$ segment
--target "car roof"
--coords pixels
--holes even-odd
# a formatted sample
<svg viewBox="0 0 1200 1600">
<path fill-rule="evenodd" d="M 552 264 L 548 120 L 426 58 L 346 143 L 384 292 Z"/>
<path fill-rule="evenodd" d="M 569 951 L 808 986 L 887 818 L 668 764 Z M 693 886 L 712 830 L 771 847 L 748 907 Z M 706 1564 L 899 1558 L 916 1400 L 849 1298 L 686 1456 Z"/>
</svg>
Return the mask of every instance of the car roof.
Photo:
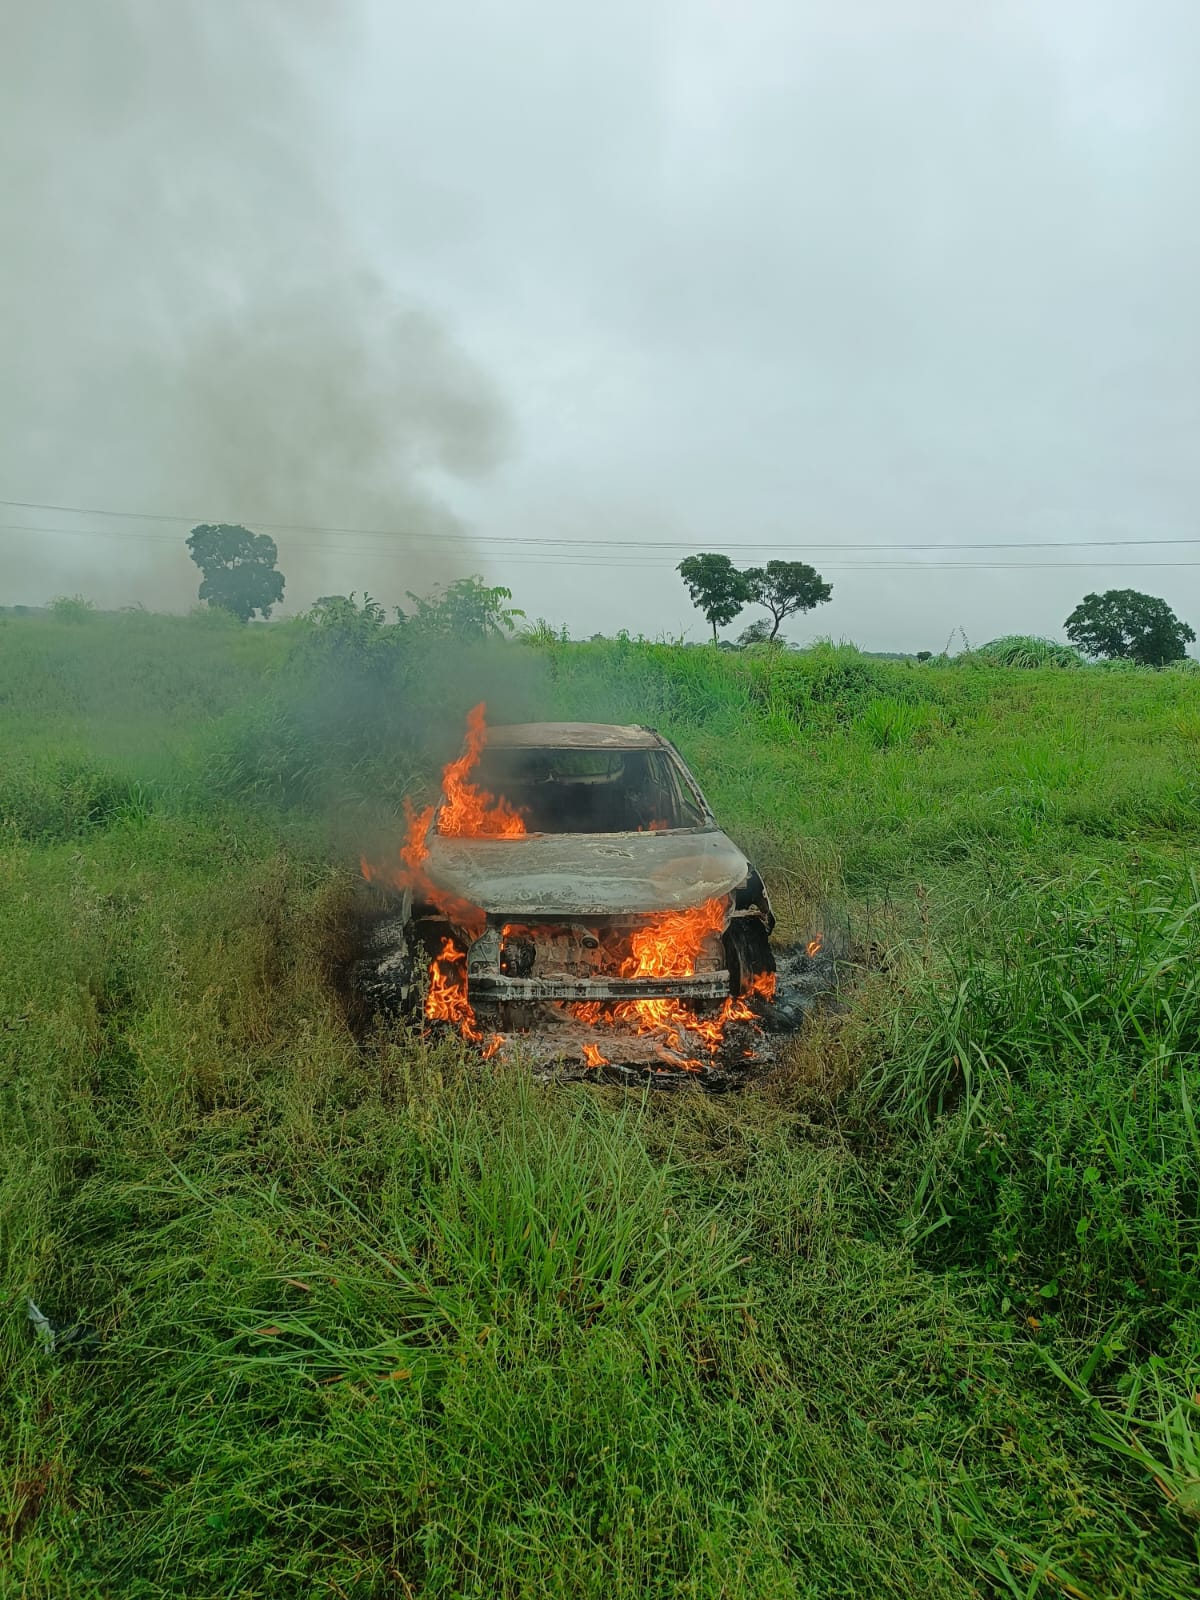
<svg viewBox="0 0 1200 1600">
<path fill-rule="evenodd" d="M 664 747 L 666 741 L 653 730 L 640 725 L 616 725 L 596 723 L 544 722 L 488 726 L 486 745 L 493 748 L 596 749 L 643 749 Z"/>
</svg>

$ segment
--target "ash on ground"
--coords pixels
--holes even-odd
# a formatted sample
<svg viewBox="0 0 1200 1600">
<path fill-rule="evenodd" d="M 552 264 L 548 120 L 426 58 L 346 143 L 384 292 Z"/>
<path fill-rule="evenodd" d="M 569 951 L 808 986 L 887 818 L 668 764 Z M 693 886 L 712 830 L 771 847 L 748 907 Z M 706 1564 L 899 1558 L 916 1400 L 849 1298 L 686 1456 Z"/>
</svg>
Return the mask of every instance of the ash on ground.
<svg viewBox="0 0 1200 1600">
<path fill-rule="evenodd" d="M 564 1007 L 544 1006 L 544 1026 L 487 1037 L 479 1048 L 493 1061 L 511 1062 L 541 1081 L 587 1081 L 628 1086 L 717 1093 L 739 1088 L 768 1069 L 788 1039 L 795 1036 L 814 1007 L 832 1000 L 848 952 L 849 936 L 826 927 L 820 937 L 776 948 L 776 991 L 774 1000 L 749 1000 L 755 1019 L 729 1022 L 720 1047 L 711 1054 L 701 1043 L 681 1038 L 679 1049 L 671 1049 L 657 1033 L 637 1033 L 631 1026 L 610 1020 L 592 1026 L 569 1017 Z M 421 1016 L 426 960 L 414 958 L 405 941 L 405 923 L 399 915 L 376 915 L 360 923 L 355 955 L 346 973 L 348 1012 L 356 1033 L 364 1039 L 376 1022 L 404 1021 L 432 1037 L 456 1031 L 444 1023 L 424 1021 Z"/>
</svg>

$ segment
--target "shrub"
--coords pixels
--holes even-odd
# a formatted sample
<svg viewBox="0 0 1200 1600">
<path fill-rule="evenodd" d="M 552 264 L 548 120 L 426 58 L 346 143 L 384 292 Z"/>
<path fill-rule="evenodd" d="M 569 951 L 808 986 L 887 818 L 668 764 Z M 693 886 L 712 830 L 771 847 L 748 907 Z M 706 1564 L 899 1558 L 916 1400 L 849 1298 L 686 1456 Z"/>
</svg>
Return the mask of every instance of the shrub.
<svg viewBox="0 0 1200 1600">
<path fill-rule="evenodd" d="M 95 615 L 96 609 L 93 601 L 77 594 L 70 596 L 58 596 L 49 602 L 48 609 L 54 617 L 60 620 L 75 623 L 86 622 Z"/>
<path fill-rule="evenodd" d="M 1048 667 L 1072 669 L 1082 666 L 1084 662 L 1078 651 L 1068 645 L 1049 639 L 1036 636 L 1011 635 L 998 638 L 978 648 L 976 656 L 995 666 L 1033 669 Z"/>
</svg>

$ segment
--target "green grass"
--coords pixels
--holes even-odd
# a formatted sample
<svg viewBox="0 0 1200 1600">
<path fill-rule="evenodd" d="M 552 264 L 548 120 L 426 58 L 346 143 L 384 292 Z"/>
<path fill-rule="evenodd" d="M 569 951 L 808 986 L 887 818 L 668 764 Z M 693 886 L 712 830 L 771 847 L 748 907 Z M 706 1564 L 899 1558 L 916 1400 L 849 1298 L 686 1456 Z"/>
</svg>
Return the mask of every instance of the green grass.
<svg viewBox="0 0 1200 1600">
<path fill-rule="evenodd" d="M 1084 659 L 1078 650 L 1060 642 L 1036 636 L 1012 635 L 996 639 L 980 647 L 976 653 L 987 665 L 1026 668 L 1054 667 L 1071 669 L 1081 666 Z"/>
<path fill-rule="evenodd" d="M 1200 678 L 1184 673 L 877 661 L 842 646 L 755 657 L 631 641 L 410 649 L 396 639 L 62 608 L 51 617 L 0 619 L 0 1596 L 287 1596 L 982 1596 L 1187 1597 L 1200 1585 L 1200 880 Z M 847 925 L 856 958 L 839 1008 L 811 1024 L 771 1079 L 737 1097 L 650 1096 L 546 1086 L 396 1030 L 355 1046 L 336 989 L 360 848 L 394 844 L 404 794 L 426 788 L 483 682 L 495 715 L 651 720 L 678 739 L 727 827 L 753 850 L 777 892 L 784 936 Z M 27 1295 L 55 1320 L 95 1324 L 100 1353 L 47 1352 L 24 1319 Z"/>
</svg>

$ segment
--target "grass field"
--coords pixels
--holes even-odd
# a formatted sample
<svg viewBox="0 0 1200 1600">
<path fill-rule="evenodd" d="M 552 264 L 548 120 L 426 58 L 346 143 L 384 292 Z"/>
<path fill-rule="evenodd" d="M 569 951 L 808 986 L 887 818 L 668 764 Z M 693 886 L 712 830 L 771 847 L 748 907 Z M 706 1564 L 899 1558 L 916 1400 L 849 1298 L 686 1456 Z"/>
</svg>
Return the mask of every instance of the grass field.
<svg viewBox="0 0 1200 1600">
<path fill-rule="evenodd" d="M 1200 675 L 879 662 L 842 646 L 759 657 L 628 641 L 394 648 L 379 630 L 130 615 L 0 618 L 0 1596 L 36 1597 L 781 1597 L 1186 1597 L 1200 1589 Z M 337 996 L 360 851 L 394 844 L 403 796 L 428 784 L 483 684 L 495 716 L 648 720 L 678 740 L 723 821 L 775 886 L 784 937 L 836 922 L 852 939 L 841 998 L 795 1041 L 779 1071 L 738 1097 L 634 1095 L 586 1086 L 545 1087 L 399 1029 L 356 1045 Z M 46 1349 L 25 1318 L 29 1296 L 55 1321 L 94 1324 L 100 1348 Z"/>
</svg>

